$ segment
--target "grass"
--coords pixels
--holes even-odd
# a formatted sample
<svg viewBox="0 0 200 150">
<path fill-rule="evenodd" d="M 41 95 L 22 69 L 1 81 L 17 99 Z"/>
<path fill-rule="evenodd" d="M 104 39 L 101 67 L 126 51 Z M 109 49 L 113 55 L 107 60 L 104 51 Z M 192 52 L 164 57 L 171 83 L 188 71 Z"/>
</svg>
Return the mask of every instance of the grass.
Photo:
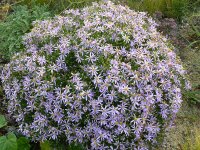
<svg viewBox="0 0 200 150">
<path fill-rule="evenodd" d="M 185 150 L 200 150 L 200 130 L 196 128 L 195 127 L 194 134 L 194 138 L 190 138 L 185 141 L 187 142 L 183 144 L 182 149 Z"/>
<path fill-rule="evenodd" d="M 195 49 L 200 50 L 200 24 L 199 26 L 200 22 L 200 10 L 197 11 L 191 14 L 190 15 L 187 19 L 186 21 L 188 22 L 187 27 L 186 25 L 187 29 L 188 30 L 184 30 L 186 31 L 182 33 L 183 38 L 187 39 L 189 41 L 188 48 L 192 48 Z"/>
<path fill-rule="evenodd" d="M 167 133 L 163 144 L 161 149 L 159 150 L 200 150 L 200 103 L 197 101 L 200 101 L 200 60 L 199 58 L 200 54 L 200 50 L 195 48 L 191 49 L 192 48 L 186 46 L 185 48 L 181 49 L 180 48 L 179 54 L 187 71 L 188 71 L 189 79 L 191 83 L 192 87 L 192 90 L 187 93 L 184 93 L 184 97 L 185 101 L 184 101 L 175 121 L 173 128 Z M 191 102 L 195 99 L 196 103 Z"/>
<path fill-rule="evenodd" d="M 162 145 L 162 148 L 158 150 L 200 150 L 200 146 L 199 148 L 198 146 L 200 142 L 199 135 L 200 137 L 200 116 L 199 118 L 200 114 L 199 108 L 198 108 L 195 106 L 190 106 L 185 102 L 184 102 L 180 111 L 178 114 L 173 127 L 166 133 L 166 136 Z"/>
<path fill-rule="evenodd" d="M 186 100 L 191 104 L 193 104 L 200 105 L 200 61 L 199 57 L 200 55 L 200 51 L 197 46 L 192 49 L 189 47 L 187 47 L 181 50 L 180 50 L 179 54 L 187 69 L 188 75 L 192 86 L 192 90 L 185 93 L 184 94 Z M 200 48 L 200 45 L 199 46 Z"/>
<path fill-rule="evenodd" d="M 99 0 L 21 0 L 19 4 L 23 5 L 27 5 L 31 7 L 30 8 L 37 4 L 38 6 L 38 4 L 43 5 L 48 5 L 51 9 L 52 12 L 57 14 L 62 12 L 64 9 L 79 8 L 89 5 L 93 2 L 96 1 L 101 1 Z"/>
<path fill-rule="evenodd" d="M 150 14 L 152 14 L 158 11 L 162 12 L 166 17 L 171 17 L 179 19 L 179 20 L 185 15 L 186 11 L 190 11 L 188 9 L 189 4 L 189 0 L 120 0 L 125 4 L 126 4 L 131 8 L 140 11 L 146 11 Z"/>
</svg>

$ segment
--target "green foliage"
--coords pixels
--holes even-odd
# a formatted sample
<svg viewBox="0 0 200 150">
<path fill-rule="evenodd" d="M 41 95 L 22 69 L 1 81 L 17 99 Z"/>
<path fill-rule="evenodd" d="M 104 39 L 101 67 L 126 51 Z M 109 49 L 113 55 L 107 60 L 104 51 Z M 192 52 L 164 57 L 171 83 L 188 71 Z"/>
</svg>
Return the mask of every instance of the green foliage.
<svg viewBox="0 0 200 150">
<path fill-rule="evenodd" d="M 135 10 L 148 11 L 150 13 L 154 13 L 156 11 L 163 11 L 164 9 L 164 0 L 158 0 L 160 1 L 154 0 L 142 0 L 144 1 L 136 0 L 127 0 L 127 4 L 132 8 L 137 9 Z"/>
<path fill-rule="evenodd" d="M 200 104 L 200 91 L 198 90 L 194 90 L 186 92 L 183 94 L 185 98 L 189 103 L 190 104 Z"/>
<path fill-rule="evenodd" d="M 141 11 L 146 11 L 150 13 L 151 14 L 156 13 L 154 12 L 159 11 L 161 12 L 168 17 L 172 17 L 180 19 L 184 14 L 186 9 L 187 9 L 189 2 L 189 0 L 121 0 L 128 4 L 131 8 Z"/>
<path fill-rule="evenodd" d="M 1 86 L 0 88 L 0 97 L 4 96 L 3 95 L 3 90 Z M 0 67 L 1 69 L 1 65 Z"/>
<path fill-rule="evenodd" d="M 6 135 L 2 136 L 0 136 L 0 150 L 30 150 L 30 147 L 29 140 L 24 137 L 19 137 L 18 140 L 14 133 L 10 132 Z M 0 128 L 5 127 L 6 127 L 7 123 L 7 122 L 4 116 L 2 115 L 0 115 Z"/>
<path fill-rule="evenodd" d="M 7 122 L 4 116 L 2 115 L 0 115 L 0 128 L 1 128 L 7 125 Z"/>
<path fill-rule="evenodd" d="M 79 144 L 72 143 L 71 145 L 66 148 L 69 150 L 84 150 L 84 149 L 83 145 Z"/>
<path fill-rule="evenodd" d="M 51 150 L 51 145 L 49 141 L 44 141 L 46 142 L 40 142 L 40 146 L 41 150 Z"/>
<path fill-rule="evenodd" d="M 2 136 L 0 136 L 0 149 L 3 150 L 30 150 L 30 147 L 29 140 L 24 137 L 19 137 L 18 140 L 14 133 L 10 132 L 6 135 Z M 3 127 L 4 127 L 8 124 L 7 123 L 3 115 L 0 115 L 0 128 Z"/>
<path fill-rule="evenodd" d="M 199 51 L 200 47 L 200 11 L 196 12 L 192 14 L 188 17 L 186 21 L 187 21 L 188 24 L 184 30 L 185 30 L 185 32 L 182 36 L 189 41 L 188 47 L 186 48 L 197 48 Z"/>
<path fill-rule="evenodd" d="M 54 13 L 59 13 L 63 11 L 64 9 L 75 8 L 80 8 L 90 4 L 95 1 L 101 1 L 99 0 L 23 0 L 19 3 L 24 4 L 31 6 L 31 7 L 37 4 L 39 4 L 44 5 L 44 4 L 49 6 Z"/>
<path fill-rule="evenodd" d="M 188 8 L 190 9 L 190 12 L 195 12 L 200 11 L 200 0 L 189 0 L 189 4 Z"/>
<path fill-rule="evenodd" d="M 200 51 L 200 11 L 198 11 L 193 13 L 186 18 L 184 20 L 184 24 L 180 30 L 180 34 L 178 35 L 181 35 L 183 40 L 184 40 L 185 47 L 180 50 L 180 54 L 179 54 L 184 62 L 187 68 L 190 80 L 192 84 L 192 91 L 184 92 L 183 94 L 185 98 L 189 104 L 200 104 L 200 71 L 199 73 L 200 67 L 200 58 L 199 60 Z"/>
<path fill-rule="evenodd" d="M 0 56 L 4 59 L 9 60 L 12 55 L 17 52 L 19 52 L 23 50 L 22 40 L 22 36 L 27 32 L 29 32 L 32 26 L 32 21 L 39 19 L 43 19 L 48 17 L 51 16 L 50 12 L 48 11 L 47 6 L 39 6 L 35 5 L 32 9 L 28 9 L 28 7 L 19 5 L 20 6 L 14 6 L 13 8 L 13 12 L 9 15 L 7 17 L 4 21 L 0 22 Z"/>
<path fill-rule="evenodd" d="M 165 0 L 166 6 L 164 13 L 167 16 L 175 18 L 181 19 L 182 16 L 184 16 L 188 8 L 187 8 L 189 4 L 189 0 Z"/>
<path fill-rule="evenodd" d="M 17 139 L 18 150 L 30 150 L 30 146 L 29 141 L 28 139 L 24 137 L 21 137 Z"/>
<path fill-rule="evenodd" d="M 71 150 L 85 150 L 84 146 L 81 144 L 74 143 L 70 144 L 70 145 L 65 142 L 66 141 L 62 141 L 56 140 L 58 141 L 48 141 L 40 142 L 40 149 L 43 150 L 54 150 L 52 149 L 61 150 L 66 150 L 64 149 Z"/>
<path fill-rule="evenodd" d="M 0 146 L 1 150 L 17 150 L 17 139 L 14 133 L 8 133 L 7 136 L 1 136 L 0 139 Z"/>
</svg>

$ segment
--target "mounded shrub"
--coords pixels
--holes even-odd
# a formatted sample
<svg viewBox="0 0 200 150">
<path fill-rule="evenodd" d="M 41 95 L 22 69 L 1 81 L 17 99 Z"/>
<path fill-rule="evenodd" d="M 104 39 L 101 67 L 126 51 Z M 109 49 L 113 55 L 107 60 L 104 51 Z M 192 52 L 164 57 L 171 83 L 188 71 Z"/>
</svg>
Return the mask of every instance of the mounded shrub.
<svg viewBox="0 0 200 150">
<path fill-rule="evenodd" d="M 188 85 L 185 81 L 185 72 L 179 60 L 173 51 L 174 47 L 169 44 L 166 38 L 156 31 L 156 24 L 145 12 L 136 12 L 120 5 L 115 5 L 109 1 L 108 2 L 94 3 L 92 6 L 74 10 L 66 10 L 62 16 L 57 16 L 50 20 L 36 21 L 31 32 L 24 36 L 24 44 L 26 48 L 26 52 L 14 56 L 11 62 L 4 67 L 1 78 L 7 99 L 8 111 L 15 118 L 19 125 L 19 131 L 26 136 L 36 141 L 43 140 L 48 140 L 65 139 L 69 144 L 73 142 L 82 143 L 87 149 L 147 149 L 157 143 L 157 137 L 170 125 L 179 109 L 182 101 L 181 94 L 181 88 Z"/>
</svg>

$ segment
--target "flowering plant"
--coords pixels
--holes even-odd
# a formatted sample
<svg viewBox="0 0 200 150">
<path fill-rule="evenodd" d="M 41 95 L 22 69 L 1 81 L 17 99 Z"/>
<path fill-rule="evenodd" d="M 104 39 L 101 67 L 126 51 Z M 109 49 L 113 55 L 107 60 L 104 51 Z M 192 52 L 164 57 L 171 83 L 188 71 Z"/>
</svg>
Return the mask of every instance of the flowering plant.
<svg viewBox="0 0 200 150">
<path fill-rule="evenodd" d="M 50 20 L 38 21 L 34 22 L 34 27 L 31 32 L 24 36 L 24 44 L 26 48 L 26 52 L 14 56 L 11 62 L 4 67 L 1 77 L 7 99 L 8 111 L 16 120 L 19 124 L 19 131 L 33 140 L 55 140 L 61 138 L 65 138 L 68 143 L 76 142 L 81 143 L 89 149 L 148 149 L 149 146 L 156 143 L 156 139 L 163 129 L 168 126 L 174 118 L 180 107 L 181 101 L 181 87 L 188 85 L 182 82 L 185 81 L 185 71 L 173 51 L 173 47 L 168 42 L 166 38 L 156 31 L 156 23 L 148 16 L 143 12 L 136 12 L 120 5 L 115 5 L 109 1 L 108 2 L 94 3 L 92 6 L 74 10 L 66 10 L 62 16 L 57 16 Z"/>
</svg>

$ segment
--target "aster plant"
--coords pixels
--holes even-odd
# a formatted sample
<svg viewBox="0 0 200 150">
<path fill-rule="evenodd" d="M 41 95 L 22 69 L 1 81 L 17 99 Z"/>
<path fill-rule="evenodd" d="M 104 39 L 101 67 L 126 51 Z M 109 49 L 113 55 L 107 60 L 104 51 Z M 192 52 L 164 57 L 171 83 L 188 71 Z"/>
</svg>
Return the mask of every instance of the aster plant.
<svg viewBox="0 0 200 150">
<path fill-rule="evenodd" d="M 88 149 L 148 149 L 153 145 L 157 143 L 157 137 L 171 124 L 179 109 L 182 101 L 181 92 L 182 87 L 187 87 L 189 86 L 185 78 L 185 72 L 179 60 L 173 51 L 174 47 L 156 30 L 156 23 L 145 12 L 136 12 L 126 7 L 108 2 L 93 3 L 93 5 L 82 9 L 68 10 L 64 11 L 62 15 L 56 16 L 52 20 L 35 21 L 33 30 L 24 36 L 24 45 L 26 48 L 26 52 L 18 54 L 13 57 L 11 62 L 4 67 L 1 77 L 7 100 L 8 111 L 15 119 L 19 126 L 19 132 L 35 141 L 56 140 L 62 138 L 69 144 L 73 142 L 82 144 Z"/>
</svg>

